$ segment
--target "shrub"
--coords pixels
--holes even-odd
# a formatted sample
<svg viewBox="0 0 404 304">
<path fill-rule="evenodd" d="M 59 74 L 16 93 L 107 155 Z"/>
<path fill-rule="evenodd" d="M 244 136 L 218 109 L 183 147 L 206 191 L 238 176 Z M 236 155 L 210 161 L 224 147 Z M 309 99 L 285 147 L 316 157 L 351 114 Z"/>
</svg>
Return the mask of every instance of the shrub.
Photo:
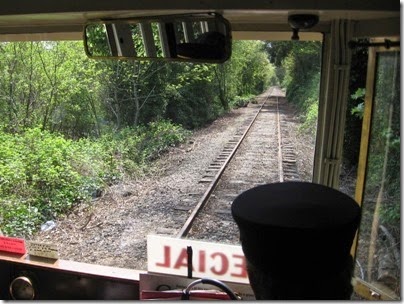
<svg viewBox="0 0 404 304">
<path fill-rule="evenodd" d="M 37 230 L 40 224 L 64 213 L 77 204 L 89 201 L 93 197 L 107 184 L 115 183 L 127 175 L 135 175 L 143 165 L 157 158 L 169 148 L 183 141 L 189 133 L 183 128 L 168 121 L 161 121 L 135 128 L 127 128 L 117 133 L 109 133 L 97 140 L 85 139 L 74 141 L 38 128 L 28 129 L 20 134 L 8 134 L 0 131 L 0 221 L 2 233 L 9 235 L 24 237 L 31 235 Z"/>
<path fill-rule="evenodd" d="M 175 125 L 168 121 L 161 121 L 157 122 L 152 122 L 148 124 L 146 128 L 142 137 L 141 148 L 143 152 L 144 161 L 151 161 L 157 158 L 170 147 L 176 145 L 181 142 L 183 142 L 189 133 L 189 131 L 184 130 L 179 125 Z"/>
<path fill-rule="evenodd" d="M 231 107 L 234 108 L 238 108 L 247 106 L 250 101 L 254 98 L 254 95 L 253 95 L 249 94 L 251 95 L 241 96 L 236 96 L 231 103 Z"/>
<path fill-rule="evenodd" d="M 0 176 L 2 176 L 0 187 L 1 200 L 0 205 L 2 225 L 5 233 L 32 233 L 33 226 L 46 219 L 53 218 L 70 208 L 74 203 L 84 200 L 88 196 L 83 185 L 85 179 L 71 164 L 82 161 L 74 148 L 74 142 L 65 139 L 61 136 L 34 128 L 13 136 L 2 134 Z"/>
</svg>

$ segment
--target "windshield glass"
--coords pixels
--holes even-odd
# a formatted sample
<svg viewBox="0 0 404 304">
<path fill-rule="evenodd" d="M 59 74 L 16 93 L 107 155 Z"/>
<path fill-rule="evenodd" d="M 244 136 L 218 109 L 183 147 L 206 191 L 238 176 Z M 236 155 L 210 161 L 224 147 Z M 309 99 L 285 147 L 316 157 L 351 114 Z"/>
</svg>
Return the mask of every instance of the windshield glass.
<svg viewBox="0 0 404 304">
<path fill-rule="evenodd" d="M 235 137 L 243 134 L 255 115 L 261 111 L 251 132 L 257 132 L 254 139 L 247 138 L 234 157 L 235 164 L 226 167 L 227 181 L 216 186 L 225 192 L 219 201 L 225 205 L 207 207 L 208 215 L 189 231 L 188 238 L 224 244 L 239 245 L 239 237 L 230 213 L 231 201 L 244 190 L 263 183 L 290 180 L 311 181 L 317 117 L 321 43 L 309 41 L 233 41 L 232 58 L 224 64 L 208 64 L 97 60 L 86 58 L 81 41 L 53 41 L 0 43 L 0 68 L 3 76 L 0 80 L 0 228 L 3 235 L 56 244 L 60 259 L 143 270 L 147 270 L 147 235 L 177 237 L 196 205 L 205 194 L 218 164 L 226 157 Z M 283 161 L 290 167 L 283 167 L 277 156 L 283 148 Z M 270 139 L 282 132 L 282 142 Z"/>
</svg>

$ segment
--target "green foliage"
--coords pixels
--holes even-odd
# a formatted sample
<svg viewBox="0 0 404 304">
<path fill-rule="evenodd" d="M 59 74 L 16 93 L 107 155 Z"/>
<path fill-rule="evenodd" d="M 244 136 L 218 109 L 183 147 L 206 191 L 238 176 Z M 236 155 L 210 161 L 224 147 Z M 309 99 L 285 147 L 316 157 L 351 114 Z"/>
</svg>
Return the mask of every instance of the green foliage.
<svg viewBox="0 0 404 304">
<path fill-rule="evenodd" d="M 255 95 L 249 95 L 245 96 L 236 96 L 231 102 L 231 107 L 234 108 L 244 107 L 248 105 L 248 103 L 252 101 Z"/>
<path fill-rule="evenodd" d="M 163 98 L 169 101 L 167 105 L 166 117 L 176 123 L 181 124 L 187 128 L 198 128 L 212 121 L 235 104 L 234 101 L 240 96 L 249 96 L 259 94 L 271 84 L 276 82 L 274 68 L 268 61 L 262 41 L 233 41 L 232 59 L 221 65 L 180 64 L 173 64 L 169 65 L 166 89 Z"/>
<path fill-rule="evenodd" d="M 265 45 L 270 62 L 275 65 L 275 74 L 282 87 L 286 88 L 287 97 L 288 101 L 296 105 L 303 123 L 301 127 L 306 132 L 310 132 L 315 136 L 317 123 L 318 103 L 320 76 L 321 43 L 308 41 L 277 41 L 275 42 L 267 42 Z"/>
<path fill-rule="evenodd" d="M 366 84 L 366 79 L 368 55 L 368 47 L 360 47 L 352 49 L 352 54 L 350 76 L 349 91 L 350 97 L 347 102 L 347 110 L 345 120 L 344 148 L 343 153 L 343 164 L 349 168 L 357 166 L 359 157 L 360 143 L 362 124 L 363 104 L 364 88 Z"/>
<path fill-rule="evenodd" d="M 145 132 L 143 132 L 143 136 L 141 144 L 141 150 L 143 151 L 143 155 L 144 161 L 151 161 L 156 159 L 170 147 L 172 147 L 184 141 L 189 134 L 189 132 L 182 129 L 182 127 L 175 125 L 168 121 L 161 121 L 157 122 L 152 122 L 147 125 Z"/>
<path fill-rule="evenodd" d="M 0 120 L 9 131 L 20 131 L 27 127 L 39 126 L 44 130 L 56 131 L 75 139 L 91 136 L 100 136 L 103 132 L 113 129 L 117 130 L 142 124 L 161 119 L 169 119 L 188 128 L 196 128 L 212 121 L 230 108 L 230 101 L 236 97 L 260 93 L 270 85 L 277 82 L 274 66 L 268 61 L 263 43 L 258 41 L 234 41 L 232 58 L 226 63 L 217 65 L 130 61 L 97 61 L 89 59 L 84 54 L 82 42 L 55 42 L 34 42 L 0 43 L 0 71 L 3 75 L 0 81 Z M 105 29 L 98 27 L 90 28 L 89 35 L 105 41 Z"/>
<path fill-rule="evenodd" d="M 170 120 L 185 127 L 190 129 L 200 127 L 217 118 L 223 109 L 216 77 L 215 72 L 216 66 L 203 64 L 182 64 L 174 63 L 170 65 L 171 71 L 167 78 L 171 81 L 166 86 L 163 97 L 168 101 L 165 117 Z"/>
<path fill-rule="evenodd" d="M 397 238 L 399 236 L 401 201 L 401 124 L 400 73 L 400 69 L 396 67 L 400 66 L 400 56 L 399 52 L 385 52 L 378 55 L 373 101 L 373 108 L 371 121 L 369 145 L 365 188 L 367 197 L 374 200 L 375 197 L 382 198 L 381 213 L 380 221 L 390 230 L 395 232 Z"/>
<path fill-rule="evenodd" d="M 365 96 L 365 88 L 358 88 L 355 93 L 351 95 L 351 98 L 354 100 L 363 100 Z"/>
<path fill-rule="evenodd" d="M 108 38 L 106 29 L 105 25 L 101 24 L 89 24 L 86 28 L 87 48 L 90 56 L 111 56 L 111 52 L 109 46 L 107 38 Z"/>
<path fill-rule="evenodd" d="M 258 41 L 234 41 L 233 59 L 221 65 L 189 64 L 129 61 L 97 61 L 88 59 L 84 54 L 82 42 L 65 41 L 61 42 L 42 41 L 34 42 L 0 43 L 0 123 L 0 229 L 7 234 L 26 236 L 31 235 L 37 229 L 39 224 L 66 212 L 77 203 L 88 201 L 105 186 L 127 177 L 143 173 L 149 162 L 155 160 L 170 147 L 184 140 L 189 133 L 185 129 L 198 128 L 212 121 L 234 106 L 240 106 L 252 96 L 260 93 L 270 85 L 277 83 L 274 66 L 268 60 L 263 43 Z M 101 40 L 105 39 L 104 28 L 92 28 L 89 34 Z M 106 53 L 106 49 L 98 51 Z"/>
<path fill-rule="evenodd" d="M 89 104 L 90 100 L 89 96 L 97 90 L 99 84 L 88 78 L 95 74 L 95 62 L 87 59 L 83 51 L 82 43 L 72 42 L 42 42 L 28 42 L 0 43 L 0 71 L 3 76 L 0 80 L 0 121 L 11 131 L 20 131 L 27 127 L 41 126 L 42 129 L 61 131 L 73 137 L 87 135 L 98 123 L 94 114 L 98 107 Z"/>
<path fill-rule="evenodd" d="M 351 109 L 351 114 L 359 118 L 359 119 L 363 119 L 364 109 L 364 102 L 365 92 L 365 88 L 358 88 L 355 93 L 351 95 L 352 100 L 356 100 L 363 101 L 356 106 Z"/>
<path fill-rule="evenodd" d="M 31 235 L 37 230 L 37 226 L 41 223 L 42 216 L 39 213 L 38 208 L 34 207 L 28 202 L 20 201 L 15 198 L 7 200 L 3 199 L 0 201 L 1 221 L 1 226 L 2 232 L 6 235 L 18 236 L 22 237 Z"/>
<path fill-rule="evenodd" d="M 98 69 L 105 72 L 94 78 L 103 84 L 98 92 L 100 100 L 100 107 L 103 109 L 104 117 L 107 121 L 117 129 L 122 129 L 128 127 L 133 127 L 160 118 L 164 116 L 167 104 L 167 100 L 162 97 L 166 82 L 167 64 L 163 62 L 118 61 L 100 61 Z"/>
<path fill-rule="evenodd" d="M 401 225 L 401 200 L 399 195 L 398 194 L 400 193 L 400 189 L 396 189 L 396 194 L 391 200 L 385 201 L 381 209 L 381 216 L 380 216 L 382 223 L 389 226 L 390 227 L 400 227 Z M 400 185 L 395 185 L 398 186 Z"/>
<path fill-rule="evenodd" d="M 296 105 L 300 113 L 300 116 L 303 121 L 301 128 L 307 132 L 311 133 L 315 136 L 317 123 L 318 103 L 320 76 L 320 67 L 321 43 L 307 41 L 303 42 L 291 41 L 278 41 L 265 44 L 270 61 L 276 65 L 277 74 L 282 86 L 286 88 L 287 96 L 288 101 Z"/>
<path fill-rule="evenodd" d="M 229 95 L 232 99 L 236 96 L 247 96 L 250 94 L 256 95 L 262 92 L 271 85 L 275 85 L 277 81 L 275 73 L 275 67 L 269 61 L 265 49 L 265 44 L 261 41 L 247 41 L 242 40 L 233 42 L 232 59 L 227 63 L 230 67 L 231 74 L 228 75 L 229 79 Z"/>
<path fill-rule="evenodd" d="M 0 131 L 0 220 L 1 230 L 8 235 L 28 236 L 35 232 L 39 224 L 64 213 L 76 204 L 88 201 L 107 184 L 113 183 L 140 170 L 142 166 L 157 158 L 169 148 L 183 141 L 190 133 L 179 126 L 167 121 L 159 121 L 135 128 L 126 128 L 119 132 L 106 135 L 97 140 L 84 139 L 74 141 L 38 128 L 29 129 L 19 134 L 8 134 Z"/>
<path fill-rule="evenodd" d="M 1 154 L 0 176 L 2 176 L 0 186 L 0 200 L 1 216 L 3 232 L 8 233 L 20 233 L 24 231 L 29 234 L 33 232 L 33 227 L 47 218 L 53 218 L 58 214 L 62 213 L 79 201 L 85 200 L 88 195 L 84 188 L 85 178 L 71 164 L 81 162 L 80 155 L 71 140 L 66 140 L 61 136 L 42 131 L 38 128 L 28 129 L 24 133 L 11 135 L 3 133 L 1 135 L 0 156 Z"/>
<path fill-rule="evenodd" d="M 315 137 L 317 129 L 318 106 L 318 99 L 310 98 L 309 99 L 305 101 L 308 105 L 306 110 L 303 115 L 303 123 L 300 128 L 300 129 L 305 131 L 305 133 L 309 133 L 309 134 L 313 135 L 313 139 Z"/>
<path fill-rule="evenodd" d="M 351 114 L 359 118 L 359 119 L 363 119 L 364 111 L 364 102 L 359 103 L 356 107 L 355 107 L 351 109 Z"/>
<path fill-rule="evenodd" d="M 291 41 L 292 46 L 290 51 L 283 61 L 282 61 L 285 68 L 285 76 L 281 85 L 286 88 L 287 96 L 288 100 L 295 104 L 304 111 L 307 107 L 307 100 L 312 99 L 317 99 L 319 90 L 321 47 L 321 43 L 317 42 L 303 41 L 301 42 Z"/>
</svg>

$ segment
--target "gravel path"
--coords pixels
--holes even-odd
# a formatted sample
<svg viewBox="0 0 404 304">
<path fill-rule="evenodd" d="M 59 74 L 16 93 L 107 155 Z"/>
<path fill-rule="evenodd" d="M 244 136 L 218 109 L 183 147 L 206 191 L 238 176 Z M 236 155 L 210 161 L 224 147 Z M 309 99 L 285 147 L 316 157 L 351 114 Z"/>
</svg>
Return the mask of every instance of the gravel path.
<svg viewBox="0 0 404 304">
<path fill-rule="evenodd" d="M 216 186 L 204 209 L 200 212 L 187 237 L 192 239 L 225 243 L 239 245 L 239 232 L 236 224 L 231 215 L 231 205 L 235 198 L 242 192 L 258 185 L 273 182 L 280 182 L 278 154 L 279 155 L 276 99 L 263 96 L 259 102 L 259 109 L 264 101 L 265 103 L 246 136 L 222 175 L 220 180 Z"/>
</svg>

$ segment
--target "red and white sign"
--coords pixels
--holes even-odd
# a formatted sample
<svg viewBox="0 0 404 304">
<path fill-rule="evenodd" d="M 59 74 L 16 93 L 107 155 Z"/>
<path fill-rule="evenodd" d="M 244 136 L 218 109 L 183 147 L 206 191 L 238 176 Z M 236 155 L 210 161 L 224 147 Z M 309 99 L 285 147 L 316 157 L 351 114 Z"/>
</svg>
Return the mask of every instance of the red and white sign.
<svg viewBox="0 0 404 304">
<path fill-rule="evenodd" d="M 26 252 L 25 241 L 24 239 L 9 237 L 0 236 L 0 251 L 11 252 L 9 253 L 25 254 Z"/>
<path fill-rule="evenodd" d="M 187 248 L 192 246 L 192 277 L 197 278 L 209 277 L 224 281 L 231 282 L 249 284 L 246 268 L 246 261 L 241 246 L 223 244 L 183 239 L 154 235 L 148 235 L 147 240 L 148 270 L 150 272 L 162 273 L 174 275 L 187 276 L 188 272 L 188 259 Z"/>
</svg>

